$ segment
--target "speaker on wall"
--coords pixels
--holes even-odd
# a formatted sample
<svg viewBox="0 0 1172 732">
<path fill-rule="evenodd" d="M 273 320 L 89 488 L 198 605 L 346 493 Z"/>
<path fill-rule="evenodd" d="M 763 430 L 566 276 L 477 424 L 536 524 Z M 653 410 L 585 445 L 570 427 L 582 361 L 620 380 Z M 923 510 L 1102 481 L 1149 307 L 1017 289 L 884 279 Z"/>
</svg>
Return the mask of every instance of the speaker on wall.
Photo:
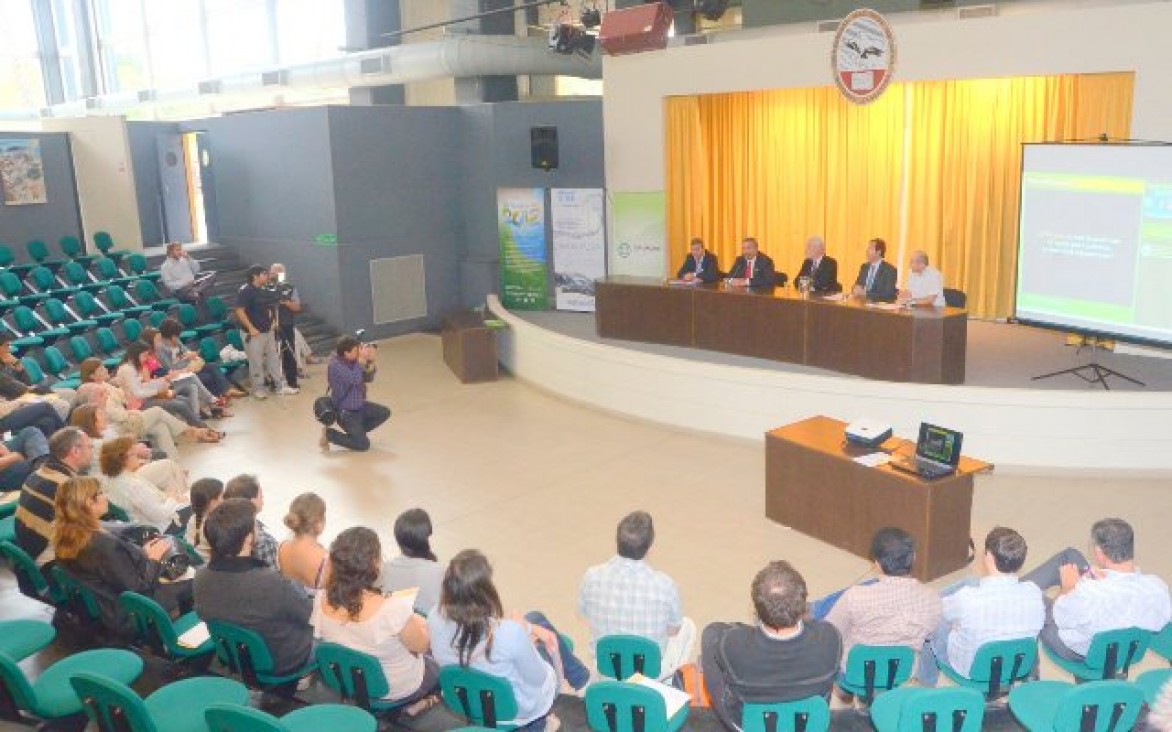
<svg viewBox="0 0 1172 732">
<path fill-rule="evenodd" d="M 559 156 L 557 127 L 545 126 L 543 127 L 531 127 L 531 161 L 532 167 L 548 171 L 558 168 L 559 162 Z"/>
</svg>

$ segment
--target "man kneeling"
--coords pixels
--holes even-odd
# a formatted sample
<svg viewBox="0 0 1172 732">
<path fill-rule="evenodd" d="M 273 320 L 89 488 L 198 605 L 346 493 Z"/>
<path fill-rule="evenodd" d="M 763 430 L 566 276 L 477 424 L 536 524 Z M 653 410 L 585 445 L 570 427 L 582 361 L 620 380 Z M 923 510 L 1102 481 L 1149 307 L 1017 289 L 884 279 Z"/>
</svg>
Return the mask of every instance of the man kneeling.
<svg viewBox="0 0 1172 732">
<path fill-rule="evenodd" d="M 373 381 L 377 368 L 375 363 L 377 351 L 374 346 L 362 343 L 354 336 L 343 336 L 337 343 L 335 356 L 330 361 L 327 374 L 330 398 L 337 415 L 337 429 L 324 428 L 320 442 L 322 450 L 328 450 L 330 443 L 357 451 L 367 451 L 370 447 L 370 440 L 367 433 L 375 429 L 389 419 L 391 413 L 388 407 L 366 400 L 367 384 Z"/>
</svg>

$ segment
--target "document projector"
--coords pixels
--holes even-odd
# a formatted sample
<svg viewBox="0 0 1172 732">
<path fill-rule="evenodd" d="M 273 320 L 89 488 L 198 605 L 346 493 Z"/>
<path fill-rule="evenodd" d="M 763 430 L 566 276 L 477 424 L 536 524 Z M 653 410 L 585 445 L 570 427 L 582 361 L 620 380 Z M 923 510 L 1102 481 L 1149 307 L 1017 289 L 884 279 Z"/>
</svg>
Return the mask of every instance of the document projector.
<svg viewBox="0 0 1172 732">
<path fill-rule="evenodd" d="M 867 447 L 877 447 L 893 435 L 893 431 L 891 426 L 872 419 L 860 418 L 847 425 L 845 429 L 845 437 L 849 443 Z"/>
</svg>

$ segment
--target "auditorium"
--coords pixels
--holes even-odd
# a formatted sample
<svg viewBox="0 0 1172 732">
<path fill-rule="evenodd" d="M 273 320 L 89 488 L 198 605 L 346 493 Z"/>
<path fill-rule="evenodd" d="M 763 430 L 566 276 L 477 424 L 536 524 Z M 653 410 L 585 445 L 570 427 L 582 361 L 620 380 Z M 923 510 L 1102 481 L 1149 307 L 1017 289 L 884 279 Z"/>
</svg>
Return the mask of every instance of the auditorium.
<svg viewBox="0 0 1172 732">
<path fill-rule="evenodd" d="M 1165 90 L 1172 3 L 1161 0 L 78 0 L 0 0 L 0 638 L 0 727 L 145 732 L 494 729 L 557 732 L 905 730 L 1172 730 L 1172 299 L 1172 99 Z"/>
</svg>

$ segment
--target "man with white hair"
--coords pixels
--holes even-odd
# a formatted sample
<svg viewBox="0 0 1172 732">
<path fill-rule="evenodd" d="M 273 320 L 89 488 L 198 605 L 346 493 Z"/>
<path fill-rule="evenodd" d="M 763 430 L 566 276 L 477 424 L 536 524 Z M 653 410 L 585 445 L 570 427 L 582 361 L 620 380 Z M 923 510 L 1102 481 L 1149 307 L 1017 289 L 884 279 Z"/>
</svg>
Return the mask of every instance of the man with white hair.
<svg viewBox="0 0 1172 732">
<path fill-rule="evenodd" d="M 800 278 L 807 277 L 811 278 L 810 291 L 816 293 L 832 293 L 841 291 L 841 285 L 837 279 L 837 261 L 826 255 L 826 244 L 821 236 L 811 236 L 806 242 L 806 257 L 794 282 L 799 282 Z"/>
<path fill-rule="evenodd" d="M 899 291 L 899 302 L 909 306 L 919 306 L 942 307 L 946 304 L 943 292 L 943 278 L 941 272 L 929 264 L 928 256 L 923 250 L 916 250 L 911 255 L 909 263 L 910 272 L 906 284 L 906 289 Z"/>
<path fill-rule="evenodd" d="M 289 387 L 298 388 L 299 367 L 296 352 L 296 314 L 303 310 L 298 290 L 290 285 L 287 291 L 283 292 L 277 311 L 277 321 L 275 329 L 283 373 Z M 286 269 L 282 263 L 275 263 L 270 266 L 270 281 L 280 286 L 285 284 Z"/>
</svg>

